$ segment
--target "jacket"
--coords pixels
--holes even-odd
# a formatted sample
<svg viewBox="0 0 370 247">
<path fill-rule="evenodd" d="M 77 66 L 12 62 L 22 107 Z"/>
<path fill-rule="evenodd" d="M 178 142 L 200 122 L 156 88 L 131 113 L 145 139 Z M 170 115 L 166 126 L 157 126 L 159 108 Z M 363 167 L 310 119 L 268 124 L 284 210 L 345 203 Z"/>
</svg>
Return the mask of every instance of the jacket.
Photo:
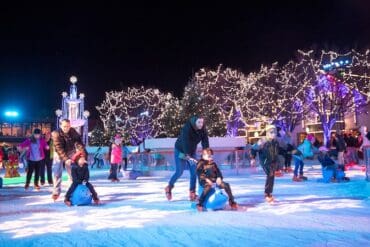
<svg viewBox="0 0 370 247">
<path fill-rule="evenodd" d="M 55 149 L 57 153 L 61 160 L 66 161 L 72 158 L 76 151 L 75 145 L 78 144 L 83 146 L 82 142 L 81 137 L 75 129 L 71 128 L 70 128 L 69 132 L 65 133 L 61 130 L 53 131 L 52 134 L 52 138 Z M 87 160 L 87 153 L 85 149 L 84 149 L 81 155 L 83 157 Z"/>
<path fill-rule="evenodd" d="M 219 176 L 222 180 L 223 178 L 222 174 L 218 167 L 216 163 L 212 161 L 209 161 L 201 159 L 197 164 L 197 168 L 196 169 L 199 181 L 199 182 L 203 187 L 206 182 L 206 179 L 210 179 L 212 182 L 216 182 L 216 180 Z"/>
<path fill-rule="evenodd" d="M 39 148 L 41 160 L 45 158 L 45 153 L 44 151 L 48 146 L 45 140 L 46 139 L 40 138 L 39 141 Z M 28 147 L 26 155 L 27 159 L 29 159 L 30 158 L 31 146 L 32 143 L 30 138 L 27 139 L 18 146 L 23 149 L 23 148 Z"/>
<path fill-rule="evenodd" d="M 88 165 L 85 163 L 82 167 L 78 165 L 74 164 L 72 166 L 72 180 L 74 183 L 78 183 L 80 184 L 85 181 L 86 182 L 90 181 L 89 180 L 89 174 Z"/>
<path fill-rule="evenodd" d="M 209 146 L 209 141 L 207 131 L 204 125 L 202 129 L 199 129 L 201 130 L 196 129 L 195 123 L 198 118 L 199 117 L 193 116 L 185 123 L 175 144 L 175 148 L 186 155 L 190 155 L 191 156 L 195 154 L 196 152 L 197 146 L 200 141 L 203 149 L 210 147 Z"/>
</svg>

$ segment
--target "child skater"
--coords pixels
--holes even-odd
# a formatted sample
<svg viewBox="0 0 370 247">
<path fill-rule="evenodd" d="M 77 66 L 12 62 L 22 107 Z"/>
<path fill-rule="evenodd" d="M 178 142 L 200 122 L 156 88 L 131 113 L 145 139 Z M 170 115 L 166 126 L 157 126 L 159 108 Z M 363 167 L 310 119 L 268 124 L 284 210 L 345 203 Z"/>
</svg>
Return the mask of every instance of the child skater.
<svg viewBox="0 0 370 247">
<path fill-rule="evenodd" d="M 108 179 L 109 179 L 113 182 L 119 182 L 117 175 L 118 166 L 122 163 L 122 140 L 121 136 L 117 134 L 114 139 L 114 143 L 111 146 L 111 152 L 110 161 L 111 165 L 110 172 Z"/>
<path fill-rule="evenodd" d="M 72 172 L 72 183 L 67 192 L 65 196 L 65 200 L 64 201 L 67 206 L 71 206 L 71 202 L 70 199 L 72 195 L 73 191 L 74 192 L 78 185 L 84 183 L 88 188 L 92 194 L 93 199 L 95 204 L 99 204 L 101 202 L 100 201 L 95 190 L 91 183 L 89 183 L 89 174 L 88 165 L 86 161 L 86 152 L 84 149 L 83 145 L 76 143 L 75 145 L 76 149 L 76 153 L 73 155 L 72 160 L 73 161 L 71 169 L 72 169 L 71 174 Z"/>
<path fill-rule="evenodd" d="M 274 202 L 274 198 L 272 195 L 274 183 L 275 176 L 275 172 L 278 167 L 279 144 L 276 139 L 277 135 L 277 128 L 273 125 L 267 125 L 265 129 L 266 131 L 266 137 L 259 140 L 252 148 L 259 150 L 260 163 L 266 175 L 265 190 L 264 189 L 265 195 L 265 200 L 270 203 Z"/>
<path fill-rule="evenodd" d="M 222 174 L 217 165 L 213 160 L 213 150 L 209 148 L 205 148 L 202 153 L 202 159 L 198 162 L 197 167 L 197 173 L 200 185 L 204 188 L 197 205 L 197 211 L 203 211 L 203 204 L 208 195 L 211 191 L 212 187 L 214 183 L 220 188 L 224 189 L 228 195 L 229 199 L 229 204 L 232 209 L 235 210 L 239 207 L 238 206 L 234 199 L 229 183 L 224 182 Z"/>
</svg>

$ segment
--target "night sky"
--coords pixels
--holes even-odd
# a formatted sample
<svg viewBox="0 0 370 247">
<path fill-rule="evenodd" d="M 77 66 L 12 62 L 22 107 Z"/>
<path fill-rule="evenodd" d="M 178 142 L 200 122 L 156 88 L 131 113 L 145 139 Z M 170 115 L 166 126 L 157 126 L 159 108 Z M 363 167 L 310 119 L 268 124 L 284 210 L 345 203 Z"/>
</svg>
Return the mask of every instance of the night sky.
<svg viewBox="0 0 370 247">
<path fill-rule="evenodd" d="M 323 1 L 298 1 L 287 3 L 271 3 L 276 1 L 262 1 L 257 5 L 250 3 L 246 6 L 199 6 L 130 8 L 124 5 L 44 6 L 0 6 L 0 106 L 1 114 L 5 109 L 14 108 L 18 109 L 24 118 L 54 117 L 54 111 L 61 105 L 61 92 L 69 89 L 69 76 L 77 75 L 79 92 L 85 93 L 87 108 L 96 118 L 97 113 L 94 107 L 104 100 L 104 91 L 119 90 L 128 85 L 139 85 L 154 86 L 164 91 L 169 91 L 180 97 L 183 88 L 193 73 L 203 66 L 214 67 L 220 63 L 241 70 L 246 73 L 258 69 L 261 63 L 285 62 L 294 57 L 296 49 L 307 49 L 311 48 L 345 50 L 350 48 L 363 49 L 370 47 L 370 0 L 347 0 Z"/>
</svg>

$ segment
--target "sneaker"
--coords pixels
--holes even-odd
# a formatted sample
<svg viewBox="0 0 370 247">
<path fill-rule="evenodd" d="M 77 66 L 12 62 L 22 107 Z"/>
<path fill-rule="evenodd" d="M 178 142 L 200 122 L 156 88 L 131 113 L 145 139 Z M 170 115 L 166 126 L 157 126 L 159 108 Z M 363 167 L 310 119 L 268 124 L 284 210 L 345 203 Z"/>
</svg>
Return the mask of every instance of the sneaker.
<svg viewBox="0 0 370 247">
<path fill-rule="evenodd" d="M 204 210 L 205 209 L 201 206 L 203 205 L 197 204 L 196 207 L 198 212 L 203 212 Z"/>
<path fill-rule="evenodd" d="M 57 194 L 52 194 L 52 198 L 55 202 L 59 197 L 59 195 Z"/>
<path fill-rule="evenodd" d="M 235 202 L 230 202 L 229 204 L 232 210 L 237 210 L 238 208 L 238 204 Z"/>
<path fill-rule="evenodd" d="M 190 191 L 189 194 L 189 199 L 190 201 L 194 201 L 197 200 L 198 197 L 194 191 Z"/>
<path fill-rule="evenodd" d="M 304 180 L 302 179 L 301 178 L 297 176 L 293 176 L 292 181 L 297 182 L 301 182 Z"/>
<path fill-rule="evenodd" d="M 66 199 L 65 198 L 64 203 L 69 207 L 72 205 L 70 200 Z"/>
<path fill-rule="evenodd" d="M 172 189 L 171 186 L 168 185 L 165 189 L 165 193 L 167 198 L 167 200 L 171 200 L 172 198 L 172 191 L 171 193 Z"/>
</svg>

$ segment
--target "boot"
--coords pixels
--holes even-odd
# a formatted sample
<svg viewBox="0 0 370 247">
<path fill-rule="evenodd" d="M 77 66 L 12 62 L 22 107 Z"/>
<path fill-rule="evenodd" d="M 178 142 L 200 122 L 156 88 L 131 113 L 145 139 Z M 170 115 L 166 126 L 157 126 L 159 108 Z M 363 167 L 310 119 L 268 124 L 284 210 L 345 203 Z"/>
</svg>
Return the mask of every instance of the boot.
<svg viewBox="0 0 370 247">
<path fill-rule="evenodd" d="M 194 191 L 190 191 L 189 194 L 189 199 L 190 201 L 194 201 L 197 200 L 198 197 Z"/>
<path fill-rule="evenodd" d="M 165 192 L 167 199 L 168 200 L 170 200 L 168 201 L 172 200 L 172 189 L 173 187 L 169 185 L 165 188 Z"/>
<path fill-rule="evenodd" d="M 72 205 L 70 200 L 66 199 L 65 198 L 64 203 L 69 207 Z"/>
<path fill-rule="evenodd" d="M 238 204 L 234 201 L 230 201 L 229 204 L 232 210 L 237 210 L 238 208 Z"/>
<path fill-rule="evenodd" d="M 274 201 L 274 197 L 270 194 L 270 195 L 265 194 L 265 198 L 266 202 L 271 203 Z"/>
<path fill-rule="evenodd" d="M 52 198 L 55 202 L 59 197 L 59 195 L 57 194 L 52 194 Z"/>
<path fill-rule="evenodd" d="M 280 170 L 276 170 L 278 171 L 275 171 L 275 176 L 278 177 L 282 177 L 283 175 L 283 174 Z"/>
<path fill-rule="evenodd" d="M 295 182 L 302 182 L 303 181 L 300 177 L 296 176 L 295 177 L 294 175 L 292 180 Z"/>
<path fill-rule="evenodd" d="M 199 212 L 203 212 L 204 209 L 203 209 L 202 205 L 198 204 L 197 203 L 196 207 L 198 211 Z"/>
<path fill-rule="evenodd" d="M 101 203 L 100 202 L 99 198 L 95 198 L 93 199 L 94 203 L 95 204 L 97 205 Z"/>
</svg>

